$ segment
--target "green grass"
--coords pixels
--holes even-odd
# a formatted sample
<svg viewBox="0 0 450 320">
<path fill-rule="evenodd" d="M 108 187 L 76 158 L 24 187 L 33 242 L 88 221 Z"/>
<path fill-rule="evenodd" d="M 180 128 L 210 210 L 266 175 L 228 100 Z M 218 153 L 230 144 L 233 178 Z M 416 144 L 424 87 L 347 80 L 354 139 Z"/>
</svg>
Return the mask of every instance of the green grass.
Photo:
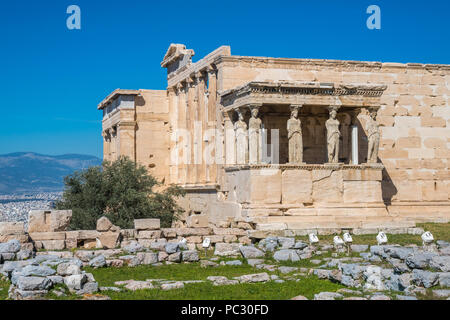
<svg viewBox="0 0 450 320">
<path fill-rule="evenodd" d="M 439 240 L 450 241 L 450 223 L 423 223 L 421 224 L 417 224 L 417 227 L 422 227 L 425 231 L 429 231 L 434 235 L 435 240 Z M 393 244 L 406 245 L 411 244 L 422 245 L 422 240 L 420 235 L 400 234 L 387 234 L 389 244 Z M 356 244 L 377 245 L 376 235 L 372 234 L 367 235 L 352 235 L 353 243 Z M 326 243 L 332 244 L 334 235 L 318 235 L 321 244 Z M 308 242 L 308 236 L 297 236 L 296 239 Z"/>
<path fill-rule="evenodd" d="M 253 267 L 245 263 L 240 266 L 224 266 L 201 268 L 199 263 L 183 264 L 177 264 L 158 266 L 153 266 L 143 265 L 135 267 L 109 268 L 105 268 L 95 269 L 87 267 L 83 269 L 93 274 L 100 286 L 114 286 L 114 282 L 117 281 L 130 280 L 130 279 L 143 281 L 149 279 L 184 280 L 205 280 L 209 276 L 225 276 L 230 278 L 246 274 L 264 272 Z"/>
<path fill-rule="evenodd" d="M 422 241 L 420 235 L 398 234 L 387 234 L 389 244 L 397 244 L 401 245 L 414 244 L 421 245 Z M 377 245 L 376 236 L 375 234 L 371 234 L 367 235 L 352 235 L 353 240 L 353 244 L 368 245 Z M 334 235 L 318 235 L 320 243 L 321 244 L 327 243 L 332 245 Z M 297 238 L 303 241 L 308 243 L 308 237 L 302 236 Z"/>
<path fill-rule="evenodd" d="M 210 283 L 188 284 L 184 286 L 186 288 L 167 291 L 156 289 L 120 292 L 106 292 L 106 294 L 114 300 L 126 300 L 131 299 L 138 300 L 142 299 L 149 300 L 244 300 L 284 300 L 292 298 L 299 295 L 303 295 L 312 300 L 315 293 L 326 291 L 336 291 L 344 286 L 327 281 L 323 281 L 313 277 L 308 278 L 304 278 L 299 281 L 287 281 L 283 283 L 274 283 L 274 282 L 250 284 L 242 284 L 222 286 L 214 286 Z"/>
<path fill-rule="evenodd" d="M 327 280 L 320 280 L 315 276 L 306 276 L 297 281 L 286 281 L 282 283 L 271 282 L 252 284 L 242 284 L 222 286 L 214 286 L 208 281 L 203 283 L 185 284 L 185 288 L 166 291 L 158 289 L 150 289 L 133 291 L 125 290 L 121 292 L 106 291 L 100 293 L 117 300 L 139 300 L 143 299 L 154 300 L 169 300 L 173 299 L 186 300 L 193 300 L 254 299 L 258 300 L 273 299 L 289 299 L 301 294 L 311 300 L 316 293 L 327 291 L 333 292 L 345 287 Z M 279 271 L 271 272 L 248 265 L 242 257 L 221 257 L 215 262 L 234 260 L 240 260 L 244 263 L 240 266 L 224 266 L 201 268 L 199 263 L 162 265 L 157 267 L 143 265 L 135 267 L 107 268 L 93 269 L 86 266 L 85 271 L 93 274 L 100 287 L 117 286 L 113 283 L 117 281 L 132 280 L 163 279 L 168 280 L 205 280 L 209 276 L 225 276 L 230 279 L 246 274 L 266 272 L 270 274 L 276 274 L 282 277 L 289 277 L 289 275 L 283 275 Z M 321 264 L 326 263 L 323 258 L 331 258 L 334 251 L 329 251 L 298 262 L 276 262 L 270 253 L 263 257 L 265 264 L 274 264 L 280 266 L 288 266 L 308 268 L 316 268 L 320 266 L 309 262 L 314 259 L 322 260 Z M 450 223 L 429 223 L 417 225 L 427 231 L 431 231 L 436 240 L 450 241 Z M 388 235 L 389 243 L 402 245 L 413 244 L 422 245 L 420 235 Z M 360 236 L 353 236 L 354 244 L 361 244 L 376 245 L 375 235 L 362 235 Z M 0 300 L 6 299 L 8 294 L 9 282 L 0 279 Z M 46 298 L 55 299 L 82 299 L 83 297 L 71 294 L 59 298 L 51 292 Z M 333 235 L 328 236 L 319 236 L 321 244 L 332 244 Z M 435 299 L 430 288 L 425 295 L 416 295 L 420 299 Z M 204 251 L 199 252 L 201 258 L 211 258 L 214 250 L 209 250 L 205 256 Z M 359 253 L 352 253 L 348 256 L 344 253 L 340 253 L 336 258 L 351 257 L 359 257 Z M 398 292 L 386 292 L 385 294 L 394 298 L 396 294 L 403 294 Z M 308 237 L 296 237 L 306 242 Z M 346 297 L 355 295 L 354 294 L 342 294 Z"/>
<path fill-rule="evenodd" d="M 210 300 L 231 299 L 289 299 L 298 295 L 303 295 L 309 298 L 313 298 L 314 294 L 323 291 L 335 291 L 345 286 L 321 280 L 316 277 L 305 277 L 297 281 L 287 281 L 283 283 L 272 282 L 255 284 L 242 284 L 222 286 L 213 286 L 210 282 L 191 284 L 186 284 L 185 288 L 166 291 L 155 289 L 117 292 L 109 291 L 103 293 L 114 299 L 148 299 L 153 300 L 164 299 L 197 300 L 206 299 Z M 205 280 L 209 276 L 227 276 L 230 280 L 234 277 L 246 274 L 268 272 L 265 270 L 257 269 L 244 263 L 242 266 L 224 266 L 201 268 L 197 262 L 190 264 L 176 264 L 156 267 L 152 266 L 144 266 L 115 268 L 106 268 L 96 269 L 86 268 L 86 272 L 91 272 L 99 283 L 99 286 L 115 286 L 114 281 L 129 280 L 165 279 L 170 280 Z"/>
<path fill-rule="evenodd" d="M 106 291 L 100 293 L 106 295 L 115 300 L 169 300 L 173 299 L 182 300 L 222 300 L 226 299 L 235 300 L 241 299 L 272 300 L 289 299 L 298 295 L 303 295 L 310 299 L 317 293 L 324 291 L 335 291 L 345 286 L 327 281 L 321 280 L 314 276 L 302 278 L 298 281 L 286 281 L 282 283 L 269 282 L 265 283 L 243 284 L 220 286 L 215 286 L 209 281 L 203 283 L 185 284 L 185 288 L 166 291 L 158 289 L 150 289 L 131 291 L 124 288 L 122 292 Z M 97 269 L 85 268 L 86 272 L 92 273 L 100 286 L 116 286 L 113 282 L 133 279 L 134 280 L 160 279 L 173 280 L 205 280 L 209 276 L 225 276 L 229 278 L 246 274 L 266 272 L 245 264 L 241 266 L 224 266 L 201 268 L 198 262 L 190 264 L 175 264 L 156 267 L 152 266 L 145 266 L 114 268 L 103 268 Z M 51 293 L 46 298 L 59 300 L 64 299 L 82 299 L 82 297 L 69 294 L 63 297 L 58 297 Z"/>
<path fill-rule="evenodd" d="M 10 284 L 8 281 L 0 279 L 0 300 L 3 300 L 7 299 L 8 295 L 8 291 Z"/>
<path fill-rule="evenodd" d="M 450 223 L 426 223 L 422 224 L 417 224 L 417 226 L 422 228 L 426 231 L 430 231 L 434 236 L 435 240 L 443 240 L 449 242 L 450 242 Z"/>
<path fill-rule="evenodd" d="M 416 297 L 420 300 L 445 300 L 448 298 L 440 298 L 435 296 L 432 291 L 434 290 L 445 289 L 449 289 L 447 288 L 443 288 L 439 286 L 437 286 L 435 287 L 426 289 L 426 293 L 424 294 L 422 294 L 418 293 Z"/>
</svg>

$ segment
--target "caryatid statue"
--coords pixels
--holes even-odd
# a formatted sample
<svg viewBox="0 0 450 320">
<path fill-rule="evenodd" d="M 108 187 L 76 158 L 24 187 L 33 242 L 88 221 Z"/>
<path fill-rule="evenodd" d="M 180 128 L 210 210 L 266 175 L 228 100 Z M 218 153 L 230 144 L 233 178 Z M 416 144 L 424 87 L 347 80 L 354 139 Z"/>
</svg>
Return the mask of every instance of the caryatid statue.
<svg viewBox="0 0 450 320">
<path fill-rule="evenodd" d="M 379 126 L 376 121 L 377 111 L 375 110 L 370 110 L 370 117 L 366 124 L 366 130 L 368 138 L 368 148 L 367 163 L 377 163 L 378 153 L 380 138 Z"/>
<path fill-rule="evenodd" d="M 236 121 L 234 125 L 236 141 L 236 164 L 246 164 L 248 161 L 248 136 L 247 125 L 244 120 L 244 115 L 242 111 L 238 109 L 236 112 L 238 116 L 238 120 Z"/>
<path fill-rule="evenodd" d="M 108 130 L 103 131 L 103 136 L 106 142 L 111 142 L 111 129 L 106 129 Z"/>
<path fill-rule="evenodd" d="M 336 117 L 337 115 L 337 111 L 338 107 L 332 106 L 329 110 L 330 117 L 325 124 L 327 132 L 327 139 L 328 161 L 330 163 L 338 163 L 339 159 L 339 140 L 341 135 L 339 129 L 339 122 Z"/>
<path fill-rule="evenodd" d="M 299 164 L 303 162 L 303 150 L 302 135 L 301 122 L 298 116 L 300 106 L 294 104 L 291 108 L 291 117 L 287 122 L 287 126 L 289 146 L 289 164 Z"/>
<path fill-rule="evenodd" d="M 251 113 L 251 117 L 249 120 L 249 164 L 255 164 L 259 162 L 261 158 L 261 147 L 260 143 L 261 137 L 261 126 L 262 122 L 260 118 L 258 118 L 259 108 L 255 106 L 250 107 Z"/>
</svg>

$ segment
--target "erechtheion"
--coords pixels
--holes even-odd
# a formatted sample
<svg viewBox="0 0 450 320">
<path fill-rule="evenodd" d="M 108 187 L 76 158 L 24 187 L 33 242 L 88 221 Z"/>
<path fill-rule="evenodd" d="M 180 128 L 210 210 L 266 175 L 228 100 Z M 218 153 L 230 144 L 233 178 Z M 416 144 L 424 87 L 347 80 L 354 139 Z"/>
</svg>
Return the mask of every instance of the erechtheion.
<svg viewBox="0 0 450 320">
<path fill-rule="evenodd" d="M 320 228 L 354 228 L 409 227 L 416 222 L 433 221 L 448 221 L 450 216 L 450 65 L 418 64 L 233 56 L 229 46 L 222 46 L 196 62 L 191 61 L 195 52 L 180 44 L 171 44 L 160 66 L 167 68 L 167 90 L 116 90 L 97 106 L 103 113 L 104 158 L 110 160 L 125 155 L 146 166 L 151 173 L 166 184 L 177 184 L 187 191 L 186 197 L 179 202 L 186 210 L 185 223 L 201 226 L 232 218 L 254 223 L 257 230 L 296 230 Z"/>
</svg>

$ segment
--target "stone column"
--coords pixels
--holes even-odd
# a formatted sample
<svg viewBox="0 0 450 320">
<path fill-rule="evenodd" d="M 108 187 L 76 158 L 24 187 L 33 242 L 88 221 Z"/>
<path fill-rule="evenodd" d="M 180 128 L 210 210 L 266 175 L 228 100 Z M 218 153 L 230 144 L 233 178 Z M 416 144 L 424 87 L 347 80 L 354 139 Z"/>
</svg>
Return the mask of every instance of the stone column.
<svg viewBox="0 0 450 320">
<path fill-rule="evenodd" d="M 349 163 L 356 165 L 359 164 L 359 134 L 360 134 L 358 126 L 358 115 L 360 111 L 359 109 L 355 109 L 355 110 L 348 112 L 348 113 L 350 117 L 349 132 L 350 132 L 348 139 L 348 143 L 350 147 L 349 146 L 347 157 L 348 155 Z"/>
<path fill-rule="evenodd" d="M 192 154 L 193 158 L 192 159 L 191 183 L 197 184 L 199 181 L 199 169 L 201 158 L 199 155 L 201 147 L 201 133 L 200 102 L 199 86 L 201 81 L 197 74 L 192 74 L 191 77 L 193 80 L 193 99 L 192 108 L 193 114 L 192 120 L 193 124 L 192 137 L 192 147 L 193 145 Z"/>
<path fill-rule="evenodd" d="M 210 65 L 207 69 L 208 79 L 208 98 L 207 115 L 208 127 L 214 127 L 214 123 L 216 120 L 216 109 L 217 95 L 216 97 L 217 91 L 217 79 L 216 70 L 211 66 Z"/>
<path fill-rule="evenodd" d="M 325 124 L 327 132 L 327 153 L 328 163 L 339 163 L 339 140 L 341 135 L 339 129 L 339 122 L 337 119 L 337 111 L 339 108 L 339 106 L 330 106 L 329 109 L 330 118 L 326 122 Z"/>
<path fill-rule="evenodd" d="M 235 143 L 236 151 L 236 164 L 248 164 L 248 136 L 247 125 L 244 120 L 244 115 L 243 110 L 237 109 L 236 112 L 238 116 L 238 120 L 234 124 L 236 144 Z"/>
<path fill-rule="evenodd" d="M 206 119 L 207 121 L 207 129 L 209 133 L 211 130 L 212 139 L 207 141 L 205 147 L 209 150 L 213 150 L 210 156 L 214 158 L 211 159 L 213 163 L 206 166 L 206 179 L 208 183 L 217 181 L 217 162 L 215 158 L 220 152 L 217 151 L 216 148 L 218 140 L 218 132 L 216 129 L 217 117 L 216 113 L 217 93 L 217 78 L 216 71 L 214 67 L 210 65 L 206 70 L 208 78 L 207 107 L 206 109 L 207 113 Z"/>
<path fill-rule="evenodd" d="M 196 95 L 195 90 L 193 78 L 189 77 L 186 79 L 187 87 L 187 130 L 190 134 L 190 139 L 189 143 L 190 155 L 187 166 L 187 179 L 186 183 L 191 184 L 195 183 L 194 155 L 193 135 L 194 131 L 194 127 L 196 111 L 195 98 Z"/>
<path fill-rule="evenodd" d="M 261 126 L 262 122 L 259 117 L 259 109 L 260 105 L 251 105 L 249 106 L 251 113 L 251 117 L 249 121 L 249 164 L 257 164 L 261 162 L 261 149 L 262 151 L 261 144 Z"/>
<path fill-rule="evenodd" d="M 187 163 L 190 157 L 188 150 L 190 144 L 189 141 L 189 132 L 187 129 L 187 109 L 186 96 L 187 88 L 184 83 L 178 83 L 176 87 L 177 93 L 178 124 L 177 139 L 177 150 L 176 159 L 178 166 L 178 184 L 185 184 L 187 180 Z"/>
<path fill-rule="evenodd" d="M 106 129 L 103 133 L 104 141 L 104 148 L 103 152 L 104 156 L 104 159 L 109 161 L 111 156 L 111 149 L 110 151 L 111 143 L 111 131 L 110 129 Z"/>
<path fill-rule="evenodd" d="M 358 154 L 359 150 L 358 147 L 358 126 L 356 125 L 352 125 L 351 128 L 351 158 L 352 164 L 356 165 L 359 163 Z"/>
<path fill-rule="evenodd" d="M 302 136 L 301 121 L 298 116 L 300 108 L 303 106 L 301 105 L 291 105 L 291 118 L 287 121 L 288 141 L 288 152 L 289 156 L 288 158 L 289 164 L 299 164 L 303 163 L 303 145 Z"/>
<path fill-rule="evenodd" d="M 367 163 L 377 163 L 380 138 L 379 124 L 376 122 L 377 110 L 375 109 L 370 109 L 369 112 L 370 117 L 366 125 L 366 130 L 368 138 L 368 150 Z"/>
<path fill-rule="evenodd" d="M 204 135 L 207 129 L 206 108 L 205 93 L 206 87 L 204 73 L 202 72 L 198 72 L 195 74 L 197 93 L 197 112 L 195 136 L 196 146 L 195 162 L 196 170 L 196 183 L 204 184 L 206 181 L 206 167 L 205 162 L 203 158 L 203 152 L 205 149 L 205 142 Z"/>
<path fill-rule="evenodd" d="M 111 145 L 110 143 L 111 149 L 111 159 L 109 160 L 113 161 L 117 159 L 117 150 L 119 150 L 119 140 L 117 136 L 118 132 L 117 127 L 117 125 L 114 125 L 111 130 Z"/>
</svg>

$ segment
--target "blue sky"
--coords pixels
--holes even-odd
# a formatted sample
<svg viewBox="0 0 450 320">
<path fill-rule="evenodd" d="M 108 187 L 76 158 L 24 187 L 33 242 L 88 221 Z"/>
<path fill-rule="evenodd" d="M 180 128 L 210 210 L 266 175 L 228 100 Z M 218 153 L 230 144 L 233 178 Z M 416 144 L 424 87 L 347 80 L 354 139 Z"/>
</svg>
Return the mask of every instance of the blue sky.
<svg viewBox="0 0 450 320">
<path fill-rule="evenodd" d="M 160 67 L 160 62 L 170 43 L 182 43 L 195 50 L 197 60 L 221 45 L 230 45 L 233 55 L 341 59 L 390 62 L 413 62 L 450 64 L 450 29 L 447 18 L 450 12 L 450 2 L 442 0 L 414 1 L 346 0 L 298 1 L 237 1 L 231 0 L 223 1 L 153 1 L 135 0 L 119 1 L 81 0 L 61 1 L 3 1 L 0 5 L 0 89 L 1 97 L 0 154 L 19 151 L 32 151 L 47 154 L 82 153 L 102 157 L 101 114 L 96 108 L 97 104 L 115 88 L 136 89 L 166 89 L 166 71 Z M 81 8 L 81 30 L 68 30 L 66 26 L 67 6 L 75 4 Z M 381 8 L 381 30 L 368 30 L 366 8 L 373 3 Z"/>
</svg>

